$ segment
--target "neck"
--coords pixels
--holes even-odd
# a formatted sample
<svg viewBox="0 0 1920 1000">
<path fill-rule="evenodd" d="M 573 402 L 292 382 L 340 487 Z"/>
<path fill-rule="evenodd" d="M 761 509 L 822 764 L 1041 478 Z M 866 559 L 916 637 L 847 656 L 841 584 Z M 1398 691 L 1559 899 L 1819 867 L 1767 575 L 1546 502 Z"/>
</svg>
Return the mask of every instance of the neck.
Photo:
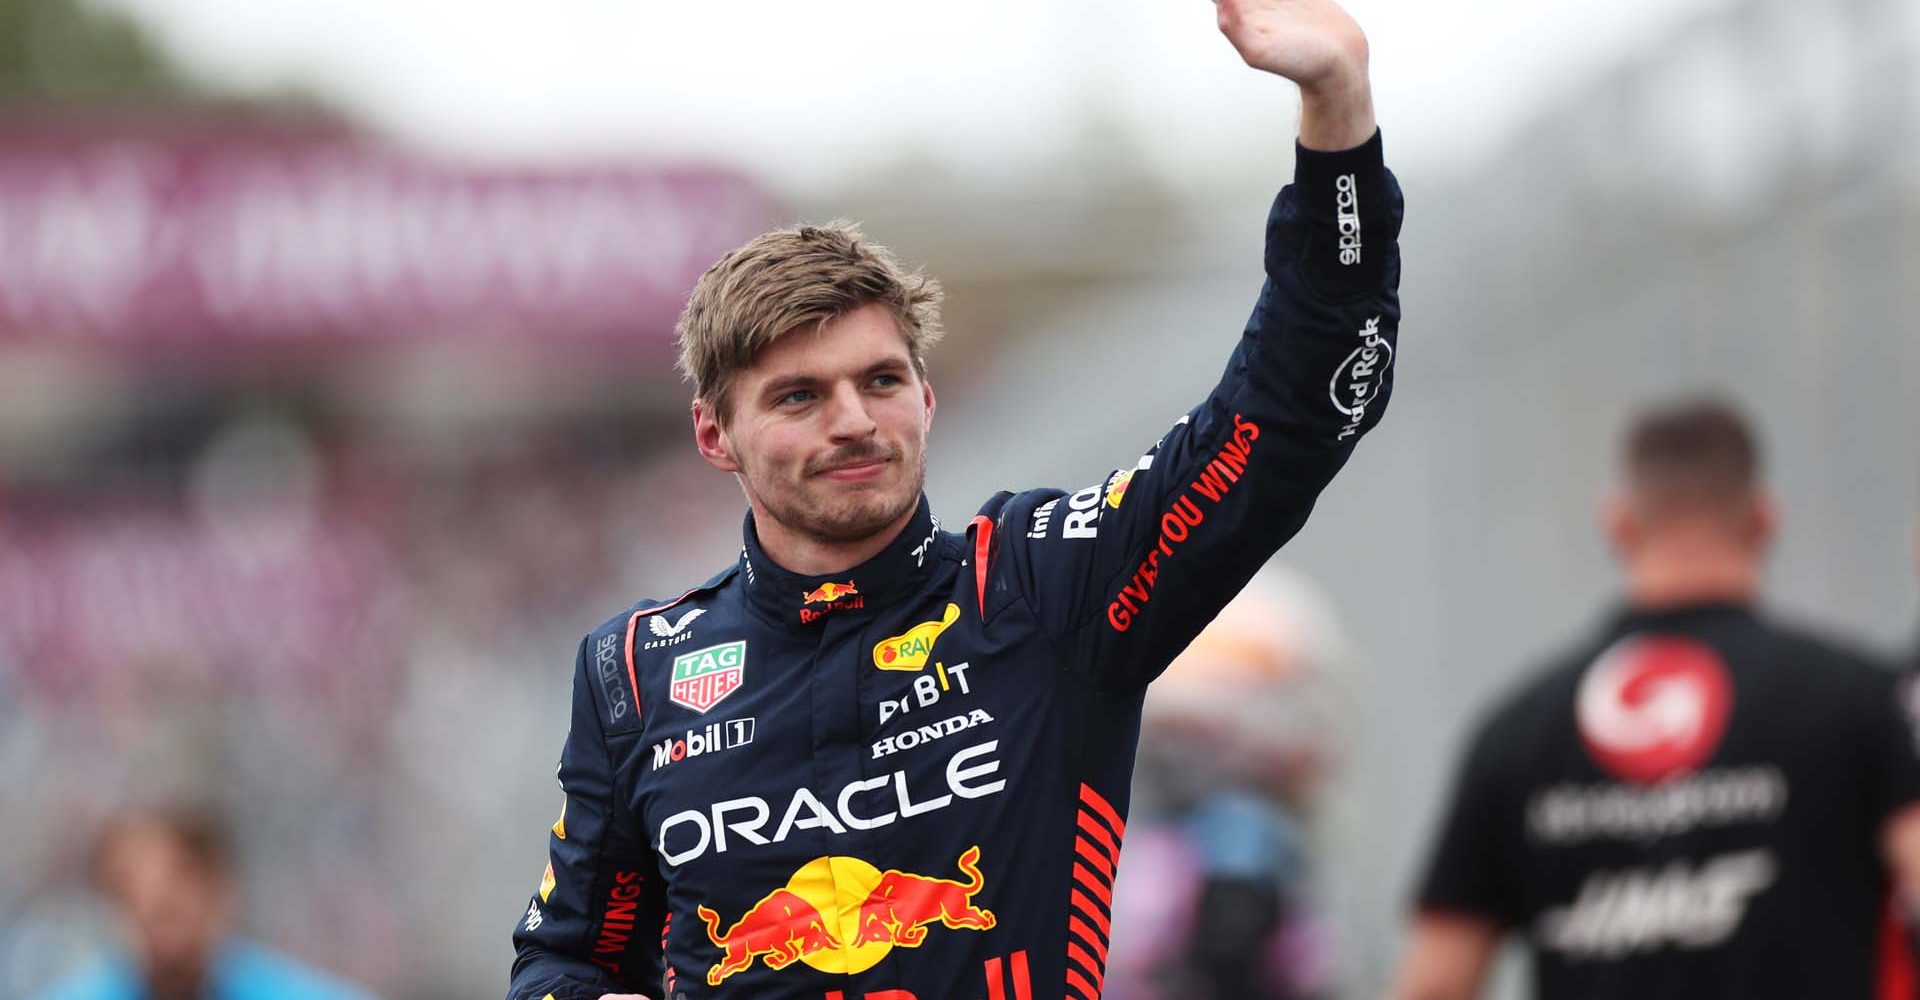
<svg viewBox="0 0 1920 1000">
<path fill-rule="evenodd" d="M 917 505 L 910 507 L 893 523 L 861 539 L 843 542 L 824 539 L 795 530 L 773 518 L 759 504 L 753 503 L 754 529 L 762 551 L 783 569 L 800 576 L 822 576 L 843 572 L 865 563 L 885 549 L 909 525 L 917 510 Z"/>
<path fill-rule="evenodd" d="M 1672 546 L 1636 553 L 1627 567 L 1627 591 L 1630 602 L 1643 609 L 1659 609 L 1706 602 L 1752 603 L 1758 594 L 1760 575 L 1760 562 L 1748 553 L 1688 546 Z"/>
<path fill-rule="evenodd" d="M 149 1000 L 200 1000 L 206 993 L 207 980 L 205 968 L 200 966 L 169 966 L 148 969 L 146 983 Z"/>
</svg>

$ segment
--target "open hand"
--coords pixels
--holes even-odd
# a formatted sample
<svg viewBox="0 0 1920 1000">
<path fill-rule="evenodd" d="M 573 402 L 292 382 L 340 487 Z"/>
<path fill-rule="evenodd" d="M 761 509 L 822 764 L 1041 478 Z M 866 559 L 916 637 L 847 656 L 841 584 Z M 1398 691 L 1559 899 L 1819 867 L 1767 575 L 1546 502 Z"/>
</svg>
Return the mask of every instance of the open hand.
<svg viewBox="0 0 1920 1000">
<path fill-rule="evenodd" d="M 1214 0 L 1220 29 L 1248 65 L 1293 81 L 1300 87 L 1303 99 L 1301 142 L 1312 149 L 1344 149 L 1364 141 L 1373 133 L 1374 123 L 1368 74 L 1368 43 L 1360 27 L 1335 0 Z"/>
<path fill-rule="evenodd" d="M 1341 83 L 1341 77 L 1365 76 L 1367 56 L 1367 39 L 1356 22 L 1334 0 L 1215 0 L 1219 28 L 1248 65 L 1286 78 L 1306 89 Z"/>
</svg>

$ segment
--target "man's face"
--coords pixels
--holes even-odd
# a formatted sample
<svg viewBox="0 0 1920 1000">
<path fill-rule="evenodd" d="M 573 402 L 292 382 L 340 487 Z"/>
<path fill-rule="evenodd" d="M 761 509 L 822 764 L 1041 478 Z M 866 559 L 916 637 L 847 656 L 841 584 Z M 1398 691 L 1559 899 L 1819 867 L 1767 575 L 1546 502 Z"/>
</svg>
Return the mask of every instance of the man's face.
<svg viewBox="0 0 1920 1000">
<path fill-rule="evenodd" d="M 211 954 L 229 929 L 232 902 L 230 890 L 223 880 L 195 863 L 169 831 L 156 827 L 140 827 L 125 833 L 106 859 L 103 872 L 105 887 L 120 908 L 133 950 L 149 973 L 164 979 L 199 976 L 203 972 Z"/>
<path fill-rule="evenodd" d="M 925 444 L 935 404 L 932 389 L 915 371 L 905 340 L 887 308 L 871 303 L 810 331 L 793 331 L 773 343 L 733 381 L 730 420 L 723 429 L 709 406 L 695 402 L 696 439 L 704 458 L 720 469 L 737 473 L 758 515 L 771 518 L 789 530 L 828 543 L 858 542 L 898 523 L 916 507 L 925 479 Z"/>
</svg>

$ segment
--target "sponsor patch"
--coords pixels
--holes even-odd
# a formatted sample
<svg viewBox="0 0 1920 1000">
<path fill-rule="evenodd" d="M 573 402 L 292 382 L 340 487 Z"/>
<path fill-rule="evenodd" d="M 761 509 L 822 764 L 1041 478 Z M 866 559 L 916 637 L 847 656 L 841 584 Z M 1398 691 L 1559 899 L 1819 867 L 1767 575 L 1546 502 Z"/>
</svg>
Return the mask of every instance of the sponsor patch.
<svg viewBox="0 0 1920 1000">
<path fill-rule="evenodd" d="M 1783 813 L 1790 796 L 1787 776 L 1774 766 L 1704 770 L 1648 786 L 1610 781 L 1584 785 L 1556 785 L 1536 794 L 1527 807 L 1529 837 L 1537 841 L 1559 846 L 1604 839 L 1638 842 L 1733 826 L 1774 822 Z"/>
<path fill-rule="evenodd" d="M 655 844 L 662 862 L 673 868 L 705 856 L 780 844 L 795 834 L 817 829 L 837 838 L 854 831 L 879 829 L 907 819 L 949 808 L 958 800 L 980 799 L 1001 793 L 1008 783 L 1001 775 L 997 738 L 961 749 L 949 757 L 944 768 L 944 786 L 923 768 L 911 781 L 905 768 L 816 793 L 805 785 L 794 788 L 785 798 L 741 797 L 715 802 L 705 808 L 684 810 L 667 817 L 658 827 Z"/>
<path fill-rule="evenodd" d="M 684 759 L 701 756 L 746 745 L 753 741 L 756 718 L 749 717 L 710 724 L 700 731 L 688 730 L 683 736 L 664 740 L 652 747 L 652 769 L 657 770 Z"/>
<path fill-rule="evenodd" d="M 1584 674 L 1576 694 L 1575 717 L 1583 741 L 1592 759 L 1612 776 L 1634 784 L 1651 785 L 1694 771 L 1711 759 L 1725 731 L 1732 706 L 1733 685 L 1717 651 L 1695 640 L 1673 636 L 1630 636 L 1609 647 Z"/>
<path fill-rule="evenodd" d="M 932 673 L 923 673 L 914 678 L 909 690 L 897 698 L 888 698 L 878 702 L 878 721 L 883 726 L 893 717 L 939 704 L 944 698 L 957 694 L 963 696 L 972 693 L 967 675 L 972 665 L 964 661 L 950 666 L 936 661 Z"/>
<path fill-rule="evenodd" d="M 798 616 L 802 624 L 812 624 L 837 611 L 864 609 L 864 597 L 853 580 L 843 584 L 829 581 L 802 595 L 802 604 Z"/>
<path fill-rule="evenodd" d="M 906 671 L 919 671 L 928 663 L 935 642 L 942 633 L 960 619 L 960 610 L 957 604 L 948 603 L 940 620 L 924 622 L 899 635 L 884 639 L 873 648 L 872 657 L 875 666 L 883 670 Z"/>
<path fill-rule="evenodd" d="M 640 899 L 645 885 L 645 877 L 638 871 L 616 871 L 606 893 L 601 923 L 590 960 L 618 978 L 626 978 L 626 963 L 632 954 L 632 945 L 639 932 L 636 926 Z"/>
<path fill-rule="evenodd" d="M 830 604 L 861 593 L 855 582 L 851 580 L 844 584 L 830 581 L 822 584 L 813 590 L 803 593 L 802 604 L 812 604 L 821 603 Z"/>
<path fill-rule="evenodd" d="M 964 880 L 934 877 L 893 869 L 883 871 L 860 857 L 821 856 L 803 866 L 783 886 L 762 897 L 728 926 L 717 911 L 701 904 L 696 911 L 721 959 L 708 969 L 705 982 L 716 987 L 760 961 L 775 971 L 798 961 L 818 971 L 835 975 L 853 975 L 872 969 L 896 947 L 917 948 L 937 931 L 990 930 L 998 923 L 994 914 L 974 901 L 987 885 L 980 863 L 982 849 L 972 845 L 954 863 Z M 893 997 L 903 991 L 867 995 Z"/>
<path fill-rule="evenodd" d="M 619 650 L 620 636 L 610 632 L 596 644 L 594 655 L 594 667 L 601 686 L 607 709 L 609 725 L 617 725 L 628 721 L 633 712 L 631 699 L 622 678 Z"/>
<path fill-rule="evenodd" d="M 927 536 L 911 550 L 914 557 L 917 568 L 924 567 L 925 559 L 939 537 L 940 523 L 937 516 L 931 516 L 931 529 Z"/>
<path fill-rule="evenodd" d="M 1176 558 L 1183 544 L 1205 523 L 1207 510 L 1195 497 L 1217 506 L 1230 495 L 1251 464 L 1253 447 L 1261 434 L 1260 426 L 1240 414 L 1234 414 L 1231 434 L 1189 487 L 1179 493 L 1161 517 L 1159 538 L 1114 596 L 1107 609 L 1107 621 L 1115 632 L 1126 632 L 1151 601 L 1163 564 Z"/>
<path fill-rule="evenodd" d="M 1695 866 L 1681 859 L 1659 867 L 1597 872 L 1586 878 L 1577 898 L 1568 905 L 1547 910 L 1538 920 L 1537 939 L 1542 946 L 1575 958 L 1610 959 L 1673 948 L 1688 950 L 1712 947 L 1725 942 L 1737 932 L 1753 898 L 1774 883 L 1778 870 L 1773 855 L 1764 849 L 1718 855 Z"/>
<path fill-rule="evenodd" d="M 1330 400 L 1337 411 L 1350 419 L 1339 433 L 1336 440 L 1343 440 L 1358 433 L 1370 407 L 1384 388 L 1386 375 L 1394 359 L 1393 346 L 1379 330 L 1381 317 L 1375 316 L 1366 321 L 1357 334 L 1360 343 L 1335 370 L 1329 384 Z"/>
<path fill-rule="evenodd" d="M 1099 517 L 1102 509 L 1101 502 L 1106 489 L 1103 484 L 1086 487 L 1066 497 L 1068 509 L 1063 516 L 1062 538 L 1073 539 L 1091 539 L 1097 537 Z"/>
<path fill-rule="evenodd" d="M 969 712 L 934 723 L 907 730 L 895 735 L 885 737 L 871 745 L 872 759 L 876 759 L 933 742 L 980 725 L 991 724 L 994 720 L 990 714 L 980 709 L 974 709 Z"/>
<path fill-rule="evenodd" d="M 1362 261 L 1363 240 L 1359 210 L 1356 175 L 1349 173 L 1336 178 L 1336 223 L 1339 235 L 1338 246 L 1340 263 L 1344 266 L 1356 265 Z"/>
<path fill-rule="evenodd" d="M 747 645 L 744 639 L 678 655 L 673 661 L 669 697 L 672 702 L 697 712 L 706 712 L 743 685 Z"/>
<path fill-rule="evenodd" d="M 669 621 L 664 613 L 648 617 L 649 631 L 655 638 L 645 642 L 642 648 L 650 650 L 675 645 L 693 638 L 693 633 L 689 629 L 691 623 L 705 613 L 705 609 L 695 608 L 687 611 L 676 621 Z"/>
</svg>

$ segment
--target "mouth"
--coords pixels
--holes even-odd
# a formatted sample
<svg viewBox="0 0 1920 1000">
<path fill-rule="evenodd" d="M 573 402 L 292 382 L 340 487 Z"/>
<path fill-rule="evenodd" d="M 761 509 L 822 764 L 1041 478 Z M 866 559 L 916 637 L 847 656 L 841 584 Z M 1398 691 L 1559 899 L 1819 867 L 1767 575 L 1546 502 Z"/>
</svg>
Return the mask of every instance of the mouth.
<svg viewBox="0 0 1920 1000">
<path fill-rule="evenodd" d="M 817 475 L 839 482 L 864 482 L 876 479 L 884 473 L 889 463 L 884 459 L 871 459 L 840 465 L 821 470 Z"/>
</svg>

